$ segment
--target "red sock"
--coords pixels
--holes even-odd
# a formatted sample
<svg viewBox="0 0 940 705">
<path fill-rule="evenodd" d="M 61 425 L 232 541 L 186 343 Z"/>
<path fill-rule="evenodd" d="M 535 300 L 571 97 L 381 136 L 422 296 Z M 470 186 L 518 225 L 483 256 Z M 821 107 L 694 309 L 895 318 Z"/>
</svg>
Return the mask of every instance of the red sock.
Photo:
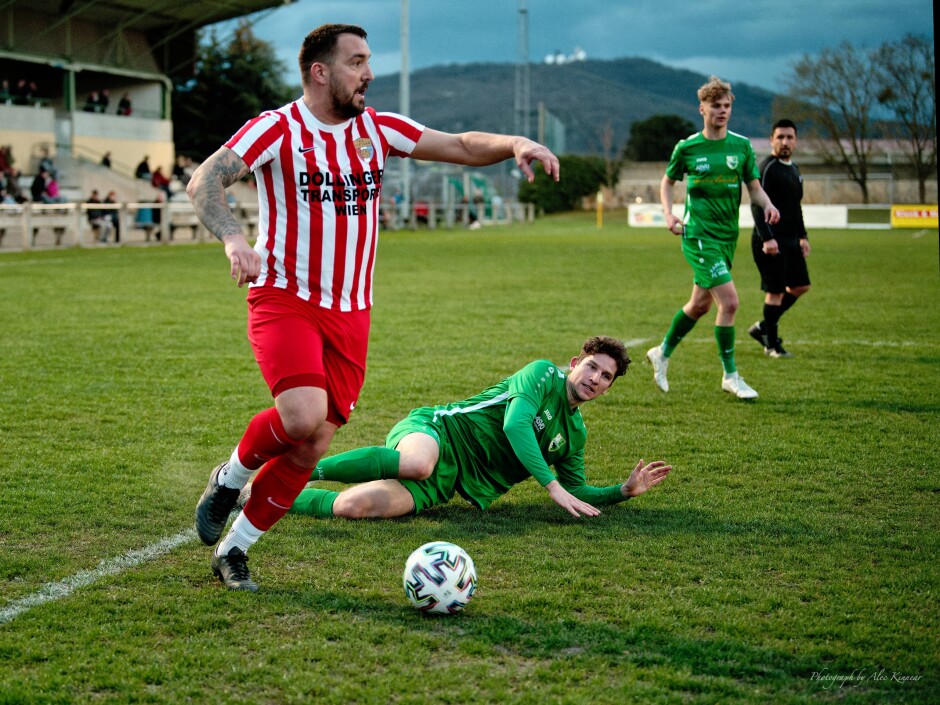
<svg viewBox="0 0 940 705">
<path fill-rule="evenodd" d="M 299 442 L 288 437 L 276 408 L 272 407 L 255 416 L 250 422 L 238 446 L 238 457 L 241 463 L 249 470 L 255 470 L 259 468 L 270 459 L 282 454 Z"/>
<path fill-rule="evenodd" d="M 265 531 L 275 524 L 289 509 L 310 478 L 311 470 L 297 465 L 284 456 L 280 456 L 266 463 L 254 480 L 250 497 L 243 510 L 246 517 L 256 529 Z"/>
</svg>

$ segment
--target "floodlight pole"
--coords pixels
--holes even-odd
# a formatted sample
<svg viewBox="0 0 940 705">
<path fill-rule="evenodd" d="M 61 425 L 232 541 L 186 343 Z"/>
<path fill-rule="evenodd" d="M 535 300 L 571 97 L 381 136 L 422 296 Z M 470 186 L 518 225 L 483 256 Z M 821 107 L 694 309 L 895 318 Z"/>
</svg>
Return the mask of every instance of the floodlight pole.
<svg viewBox="0 0 940 705">
<path fill-rule="evenodd" d="M 410 116 L 410 81 L 409 58 L 409 0 L 401 0 L 401 23 L 400 34 L 401 56 L 400 83 L 400 102 L 399 111 L 402 115 Z M 406 158 L 401 160 L 402 194 L 403 215 L 407 224 L 411 222 L 411 161 Z"/>
</svg>

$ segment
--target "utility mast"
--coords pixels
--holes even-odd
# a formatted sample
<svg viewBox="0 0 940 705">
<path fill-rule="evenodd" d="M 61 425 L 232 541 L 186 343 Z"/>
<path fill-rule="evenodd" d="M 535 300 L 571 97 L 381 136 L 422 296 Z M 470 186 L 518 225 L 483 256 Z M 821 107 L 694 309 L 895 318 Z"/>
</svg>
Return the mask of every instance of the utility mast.
<svg viewBox="0 0 940 705">
<path fill-rule="evenodd" d="M 515 74 L 514 123 L 514 130 L 516 134 L 530 137 L 530 80 L 527 0 L 519 0 L 519 9 L 517 51 Z"/>
</svg>

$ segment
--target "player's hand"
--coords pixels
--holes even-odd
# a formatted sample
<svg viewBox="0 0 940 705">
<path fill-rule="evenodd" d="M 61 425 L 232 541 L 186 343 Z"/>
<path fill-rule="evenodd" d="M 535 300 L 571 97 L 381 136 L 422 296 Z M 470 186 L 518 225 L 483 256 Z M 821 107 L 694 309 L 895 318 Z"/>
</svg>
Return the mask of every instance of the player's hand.
<svg viewBox="0 0 940 705">
<path fill-rule="evenodd" d="M 780 219 L 780 214 L 778 209 L 772 204 L 768 203 L 767 207 L 764 210 L 764 215 L 766 223 L 772 225 L 778 223 Z"/>
<path fill-rule="evenodd" d="M 525 175 L 530 183 L 534 181 L 535 175 L 530 163 L 534 161 L 541 162 L 546 174 L 555 181 L 559 181 L 560 175 L 560 167 L 558 158 L 546 147 L 526 138 L 518 138 L 513 145 L 513 150 L 516 163 L 519 168 Z"/>
<path fill-rule="evenodd" d="M 626 497 L 636 497 L 663 481 L 672 469 L 671 465 L 667 465 L 664 461 L 653 461 L 646 465 L 641 458 L 627 480 L 621 486 L 621 493 Z"/>
<path fill-rule="evenodd" d="M 601 512 L 595 507 L 587 503 L 580 500 L 563 488 L 556 479 L 549 483 L 545 487 L 553 501 L 570 513 L 573 517 L 588 516 L 598 516 Z"/>
<path fill-rule="evenodd" d="M 810 245 L 808 239 L 804 238 L 799 241 L 802 254 L 804 258 L 808 257 L 810 254 Z"/>
<path fill-rule="evenodd" d="M 763 243 L 762 250 L 766 255 L 775 256 L 779 253 L 779 247 L 777 242 L 773 237 Z"/>
<path fill-rule="evenodd" d="M 672 214 L 668 214 L 664 217 L 666 218 L 667 229 L 672 233 L 676 235 L 682 235 L 684 232 L 685 226 L 681 219 Z"/>
<path fill-rule="evenodd" d="M 259 255 L 248 243 L 243 234 L 237 234 L 227 235 L 222 238 L 225 248 L 225 253 L 230 262 L 231 268 L 231 278 L 237 282 L 240 289 L 244 284 L 256 282 L 260 274 L 261 260 Z"/>
</svg>

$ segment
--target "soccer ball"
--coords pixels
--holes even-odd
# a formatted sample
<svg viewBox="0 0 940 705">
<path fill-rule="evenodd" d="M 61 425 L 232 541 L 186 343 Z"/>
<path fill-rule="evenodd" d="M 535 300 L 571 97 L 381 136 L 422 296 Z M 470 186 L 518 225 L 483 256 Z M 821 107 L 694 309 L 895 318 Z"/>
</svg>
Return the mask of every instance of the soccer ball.
<svg viewBox="0 0 940 705">
<path fill-rule="evenodd" d="M 464 610 L 474 593 L 477 580 L 474 562 L 463 549 L 453 543 L 438 541 L 425 544 L 414 551 L 407 560 L 403 577 L 404 588 L 408 600 L 418 609 L 426 613 L 443 614 L 453 614 Z"/>
</svg>

